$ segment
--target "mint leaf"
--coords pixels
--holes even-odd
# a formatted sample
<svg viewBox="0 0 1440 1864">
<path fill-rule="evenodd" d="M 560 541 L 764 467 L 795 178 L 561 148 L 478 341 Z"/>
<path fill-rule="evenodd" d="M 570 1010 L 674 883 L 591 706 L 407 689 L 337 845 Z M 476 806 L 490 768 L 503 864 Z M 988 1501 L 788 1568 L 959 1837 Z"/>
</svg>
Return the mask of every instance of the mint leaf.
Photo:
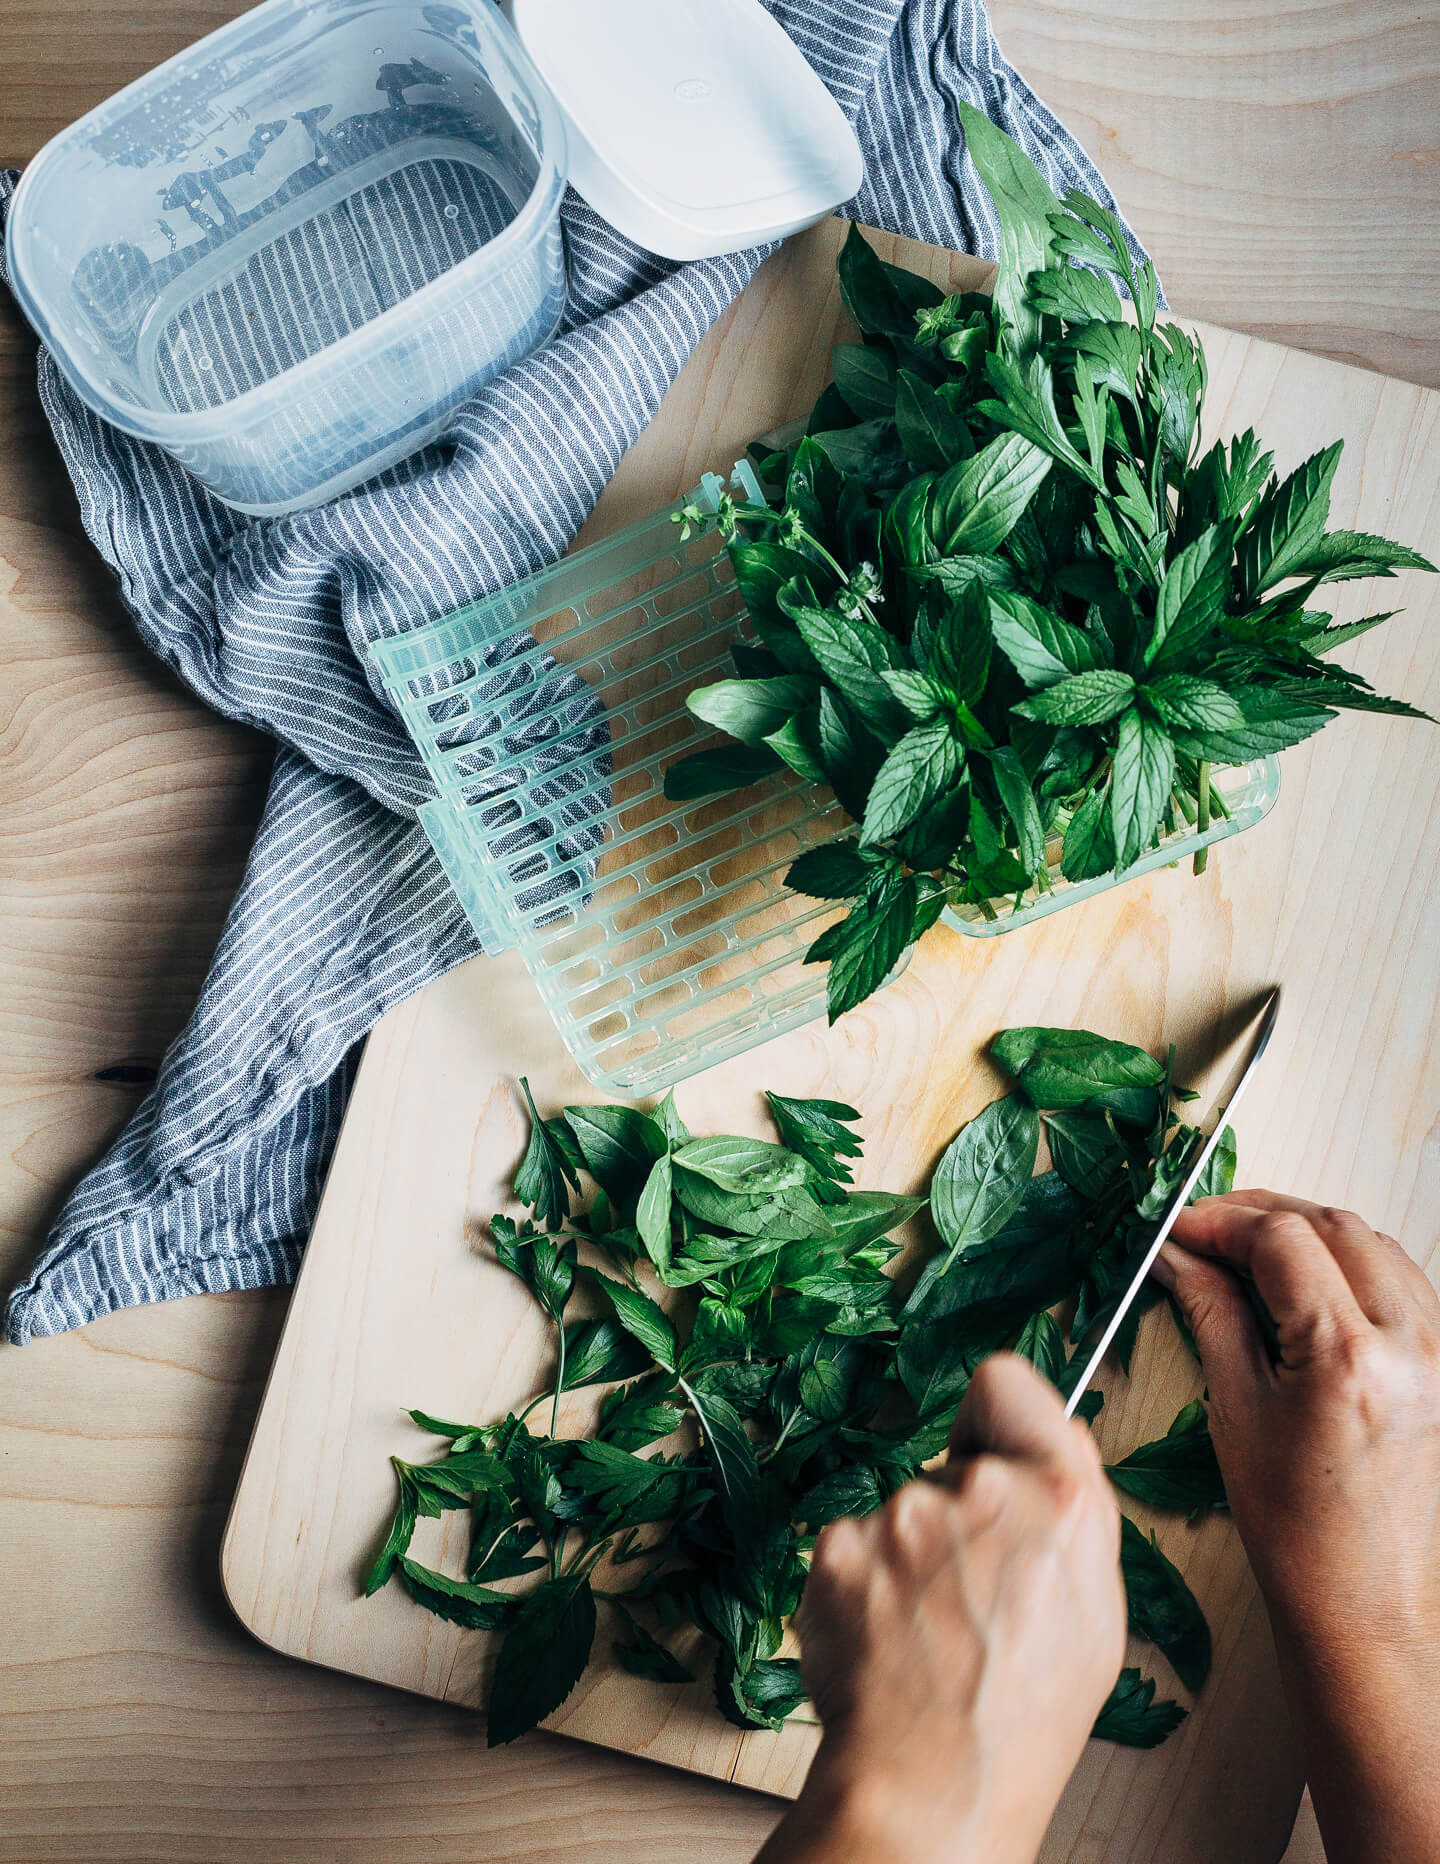
<svg viewBox="0 0 1440 1864">
<path fill-rule="evenodd" d="M 587 1665 L 596 1627 L 595 1602 L 587 1577 L 571 1574 L 545 1584 L 525 1599 L 505 1636 L 496 1661 L 487 1706 L 487 1740 L 490 1747 L 506 1744 L 537 1725 L 568 1697 Z"/>
<path fill-rule="evenodd" d="M 1094 638 L 1019 592 L 992 591 L 990 597 L 992 626 L 995 639 L 1023 681 L 1032 690 L 1046 689 L 1072 676 L 1101 667 L 1100 647 Z"/>
<path fill-rule="evenodd" d="M 920 812 L 957 785 L 963 767 L 964 753 L 947 719 L 940 718 L 911 728 L 891 751 L 874 779 L 866 806 L 860 838 L 862 848 L 890 838 L 902 831 Z"/>
<path fill-rule="evenodd" d="M 1251 601 L 1275 584 L 1298 573 L 1320 544 L 1329 511 L 1330 489 L 1344 443 L 1338 442 L 1307 459 L 1286 479 L 1266 492 L 1238 546 L 1239 575 L 1247 598 Z"/>
<path fill-rule="evenodd" d="M 670 801 L 688 801 L 712 794 L 745 788 L 782 769 L 782 760 L 771 747 L 733 744 L 700 751 L 670 764 L 665 771 L 664 794 Z"/>
<path fill-rule="evenodd" d="M 1129 674 L 1113 669 L 1097 669 L 1079 673 L 1052 684 L 1011 708 L 1019 716 L 1057 725 L 1096 725 L 1106 722 L 1131 704 L 1136 685 Z"/>
<path fill-rule="evenodd" d="M 930 518 L 932 538 L 942 556 L 993 552 L 1012 531 L 1050 471 L 1051 463 L 1045 452 L 1018 433 L 999 436 L 972 457 L 946 471 L 935 483 Z"/>
<path fill-rule="evenodd" d="M 1175 744 L 1164 726 L 1147 718 L 1140 709 L 1132 707 L 1121 714 L 1110 785 L 1108 814 L 1118 867 L 1123 870 L 1152 845 L 1175 779 Z"/>
</svg>

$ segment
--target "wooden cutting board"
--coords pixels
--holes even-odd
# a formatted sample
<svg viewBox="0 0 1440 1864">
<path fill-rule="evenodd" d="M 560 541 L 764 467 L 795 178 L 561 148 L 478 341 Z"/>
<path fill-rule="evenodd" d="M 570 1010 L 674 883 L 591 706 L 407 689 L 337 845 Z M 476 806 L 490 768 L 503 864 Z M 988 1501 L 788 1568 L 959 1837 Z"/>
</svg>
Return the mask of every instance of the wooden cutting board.
<svg viewBox="0 0 1440 1864">
<path fill-rule="evenodd" d="M 864 1110 L 866 1187 L 918 1189 L 955 1130 L 1002 1087 L 980 1052 L 996 1028 L 1020 1022 L 1086 1026 L 1150 1046 L 1178 1042 L 1182 1077 L 1202 1086 L 1217 1034 L 1272 979 L 1285 983 L 1284 1019 L 1241 1121 L 1242 1177 L 1356 1207 L 1404 1239 L 1433 1275 L 1440 1274 L 1440 1029 L 1440 737 L 1426 724 L 1357 717 L 1285 757 L 1283 796 L 1269 820 L 1214 852 L 1204 880 L 1170 869 L 996 941 L 933 930 L 902 979 L 830 1031 L 819 1023 L 681 1085 L 676 1098 L 693 1130 L 765 1130 L 758 1090 L 837 1096 Z M 236 1613 L 261 1640 L 296 1657 L 470 1706 L 483 1702 L 490 1640 L 430 1618 L 394 1586 L 366 1602 L 358 1589 L 394 1502 L 390 1454 L 421 1461 L 439 1447 L 412 1427 L 403 1408 L 488 1421 L 540 1388 L 550 1347 L 528 1294 L 488 1258 L 479 1239 L 512 1174 L 526 1134 L 514 1080 L 526 1071 L 542 1108 L 598 1097 L 575 1069 L 514 955 L 466 964 L 391 1013 L 371 1035 L 236 1497 L 223 1549 L 223 1580 Z M 1164 1517 L 1159 1538 L 1201 1597 L 1215 1634 L 1215 1672 L 1181 1733 L 1149 1755 L 1092 1743 L 1055 1819 L 1045 1864 L 1273 1864 L 1285 1847 L 1301 1785 L 1261 1610 L 1238 1541 L 1223 1517 L 1195 1527 Z M 599 506 L 585 541 L 648 511 L 814 399 L 844 321 L 832 268 L 843 227 L 832 221 L 789 243 L 700 347 Z M 1331 522 L 1385 531 L 1434 555 L 1440 525 L 1440 395 L 1221 330 L 1203 329 L 1211 367 L 1210 420 L 1220 433 L 1255 425 L 1285 468 L 1343 433 Z M 707 1686 L 656 1688 L 618 1670 L 603 1623 L 593 1665 L 550 1729 L 786 1796 L 798 1791 L 818 1737 L 813 1725 L 743 1735 L 713 1712 Z M 1365 638 L 1346 657 L 1380 687 L 1440 711 L 1440 596 L 1435 579 L 1406 575 L 1382 593 L 1408 614 Z M 1133 1386 L 1111 1379 L 1098 1437 L 1110 1457 L 1162 1432 L 1199 1383 L 1171 1328 L 1150 1317 Z M 958 288 L 984 275 L 974 261 L 877 234 L 884 255 Z M 421 1524 L 417 1556 L 459 1572 L 464 1528 L 455 1516 Z M 1142 1661 L 1177 1691 L 1162 1658 L 1147 1650 Z M 1340 588 L 1341 618 L 1362 612 L 1351 588 Z"/>
</svg>

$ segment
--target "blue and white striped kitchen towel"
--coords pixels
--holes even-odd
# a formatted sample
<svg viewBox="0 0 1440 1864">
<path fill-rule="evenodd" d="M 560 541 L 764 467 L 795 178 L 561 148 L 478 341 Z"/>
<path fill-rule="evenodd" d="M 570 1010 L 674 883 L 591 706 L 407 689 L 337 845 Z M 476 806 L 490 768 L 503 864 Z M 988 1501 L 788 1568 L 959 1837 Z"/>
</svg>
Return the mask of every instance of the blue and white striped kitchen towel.
<svg viewBox="0 0 1440 1864">
<path fill-rule="evenodd" d="M 277 738 L 273 778 L 256 843 L 198 1006 L 126 1131 L 68 1199 L 40 1261 L 9 1299 L 5 1328 L 14 1343 L 63 1331 L 127 1305 L 193 1293 L 258 1287 L 294 1278 L 344 1108 L 359 1040 L 388 1008 L 477 949 L 414 814 L 429 788 L 412 745 L 364 673 L 363 644 L 449 612 L 561 555 L 696 343 L 749 280 L 764 251 L 675 266 L 629 245 L 571 193 L 563 207 L 571 298 L 560 338 L 495 381 L 458 412 L 448 440 L 323 509 L 280 519 L 250 520 L 216 503 L 162 452 L 111 429 L 76 399 L 42 351 L 41 399 L 76 487 L 86 531 L 115 572 L 142 639 L 210 705 Z M 766 0 L 858 128 L 868 179 L 848 211 L 862 222 L 992 257 L 998 231 L 956 127 L 955 102 L 970 99 L 1019 140 L 1059 191 L 1074 184 L 1113 205 L 1094 166 L 1001 56 L 981 0 Z M 1 209 L 15 182 L 0 180 Z"/>
</svg>

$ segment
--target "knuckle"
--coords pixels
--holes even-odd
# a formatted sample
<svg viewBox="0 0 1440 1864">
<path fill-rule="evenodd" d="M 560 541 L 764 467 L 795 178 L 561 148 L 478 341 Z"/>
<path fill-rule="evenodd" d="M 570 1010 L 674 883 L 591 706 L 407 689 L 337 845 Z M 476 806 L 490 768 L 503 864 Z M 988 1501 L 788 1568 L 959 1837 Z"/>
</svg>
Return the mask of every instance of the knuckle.
<svg viewBox="0 0 1440 1864">
<path fill-rule="evenodd" d="M 1259 1236 L 1264 1242 L 1283 1245 L 1307 1242 L 1314 1238 L 1315 1232 L 1309 1220 L 1299 1212 L 1285 1210 L 1267 1211 L 1258 1225 Z"/>
</svg>

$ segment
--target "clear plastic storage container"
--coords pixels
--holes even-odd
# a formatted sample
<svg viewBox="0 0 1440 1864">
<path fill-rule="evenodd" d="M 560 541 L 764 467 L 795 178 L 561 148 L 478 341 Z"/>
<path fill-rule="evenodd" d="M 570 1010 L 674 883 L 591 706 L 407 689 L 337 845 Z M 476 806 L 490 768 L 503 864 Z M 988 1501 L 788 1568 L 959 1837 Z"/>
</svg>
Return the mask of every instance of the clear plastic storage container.
<svg viewBox="0 0 1440 1864">
<path fill-rule="evenodd" d="M 224 501 L 252 514 L 277 514 L 321 503 L 429 442 L 458 403 L 555 331 L 566 298 L 559 210 L 566 165 L 564 130 L 552 98 L 492 0 L 269 0 L 129 86 L 48 143 L 23 175 L 8 221 L 10 272 L 20 302 L 82 400 L 126 432 L 162 445 Z"/>
<path fill-rule="evenodd" d="M 647 1095 L 825 1014 L 826 965 L 804 963 L 806 949 L 845 907 L 789 892 L 783 877 L 803 850 L 854 831 L 832 793 L 781 770 L 740 791 L 673 803 L 664 796 L 665 769 L 697 749 L 728 742 L 687 710 L 691 691 L 734 673 L 733 644 L 756 638 L 720 539 L 713 533 L 683 542 L 671 518 L 684 499 L 496 595 L 369 650 L 382 681 L 421 753 L 438 793 L 419 816 L 487 953 L 517 948 L 578 1067 L 601 1090 L 623 1096 Z M 1181 829 L 1125 872 L 1074 884 L 1060 877 L 1056 842 L 1049 889 L 946 911 L 946 922 L 971 937 L 1003 934 L 1214 844 L 1260 821 L 1279 795 L 1279 766 L 1272 757 L 1213 776 L 1224 811 L 1204 831 Z M 733 484 L 738 497 L 764 502 L 750 465 L 739 462 Z M 711 473 L 688 498 L 712 513 L 724 485 Z"/>
<path fill-rule="evenodd" d="M 517 947 L 578 1066 L 601 1090 L 630 1097 L 650 1093 L 824 1013 L 825 966 L 803 964 L 804 951 L 842 908 L 788 892 L 783 876 L 802 850 L 844 831 L 848 820 L 829 794 L 781 771 L 742 791 L 671 803 L 662 792 L 667 765 L 718 737 L 685 707 L 691 690 L 733 673 L 731 645 L 754 635 L 727 556 L 715 534 L 683 541 L 669 516 L 676 504 L 454 616 L 371 647 L 372 657 L 439 791 L 420 817 L 487 952 Z M 709 474 L 692 498 L 711 511 L 723 482 Z M 742 493 L 758 502 L 760 486 L 739 466 Z"/>
</svg>

